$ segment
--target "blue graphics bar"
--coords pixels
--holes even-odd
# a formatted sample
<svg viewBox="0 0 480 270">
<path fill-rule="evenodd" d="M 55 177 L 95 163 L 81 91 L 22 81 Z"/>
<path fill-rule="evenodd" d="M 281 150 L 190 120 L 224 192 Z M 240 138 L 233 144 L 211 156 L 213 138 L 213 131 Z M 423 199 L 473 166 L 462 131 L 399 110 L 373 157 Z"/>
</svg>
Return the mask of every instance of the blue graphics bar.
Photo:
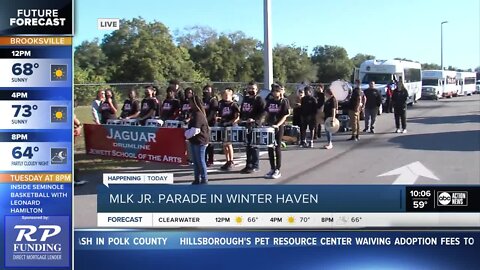
<svg viewBox="0 0 480 270">
<path fill-rule="evenodd" d="M 156 213 L 196 213 L 243 212 L 256 213 L 267 212 L 271 213 L 280 212 L 314 213 L 319 212 L 480 212 L 480 187 L 451 186 L 431 187 L 414 187 L 377 185 L 361 186 L 333 185 L 326 186 L 310 185 L 249 185 L 209 186 L 157 185 L 110 185 L 111 187 L 99 186 L 97 201 L 98 212 L 120 213 L 143 213 L 147 212 Z"/>
<path fill-rule="evenodd" d="M 316 231 L 302 232 L 286 231 L 282 232 L 256 231 L 236 232 L 142 231 L 75 231 L 75 248 L 76 252 L 75 269 L 145 269 L 278 269 L 429 269 L 478 269 L 478 252 L 480 248 L 480 232 L 475 232 L 357 232 L 321 232 Z M 115 260 L 107 259 L 114 256 Z"/>
</svg>

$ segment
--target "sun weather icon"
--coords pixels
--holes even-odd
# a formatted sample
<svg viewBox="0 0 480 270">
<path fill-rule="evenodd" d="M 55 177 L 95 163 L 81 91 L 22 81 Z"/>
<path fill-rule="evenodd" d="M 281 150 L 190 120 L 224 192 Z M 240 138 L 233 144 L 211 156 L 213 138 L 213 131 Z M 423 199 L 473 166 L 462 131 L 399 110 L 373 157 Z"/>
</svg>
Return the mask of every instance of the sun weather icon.
<svg viewBox="0 0 480 270">
<path fill-rule="evenodd" d="M 50 119 L 52 123 L 60 123 L 67 122 L 67 107 L 65 106 L 51 106 L 51 119 Z"/>
<path fill-rule="evenodd" d="M 51 77 L 51 81 L 66 81 L 67 79 L 67 65 L 51 65 L 51 71 L 50 69 Z"/>
</svg>

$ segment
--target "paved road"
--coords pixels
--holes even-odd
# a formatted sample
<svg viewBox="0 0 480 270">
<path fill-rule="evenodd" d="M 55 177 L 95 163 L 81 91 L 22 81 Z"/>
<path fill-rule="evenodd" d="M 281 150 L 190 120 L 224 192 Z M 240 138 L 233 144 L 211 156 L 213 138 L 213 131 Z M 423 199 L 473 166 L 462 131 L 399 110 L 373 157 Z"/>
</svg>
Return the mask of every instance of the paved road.
<svg viewBox="0 0 480 270">
<path fill-rule="evenodd" d="M 326 151 L 320 147 L 326 142 L 324 138 L 316 142 L 314 149 L 301 149 L 292 145 L 283 151 L 282 178 L 274 180 L 262 178 L 269 169 L 268 154 L 262 153 L 261 159 L 261 171 L 255 174 L 245 175 L 237 172 L 244 166 L 238 166 L 234 172 L 222 172 L 218 170 L 222 163 L 223 155 L 215 155 L 219 163 L 209 170 L 210 184 L 397 184 L 401 183 L 422 184 L 480 184 L 480 95 L 435 101 L 421 101 L 408 109 L 407 134 L 393 134 L 395 128 L 393 114 L 384 114 L 377 118 L 376 134 L 361 134 L 359 142 L 345 141 L 351 135 L 344 133 L 339 133 L 334 136 L 334 148 Z M 75 189 L 76 195 L 75 217 L 77 226 L 93 226 L 90 219 L 95 215 L 96 203 L 96 185 L 101 183 L 101 171 L 88 175 L 83 175 L 90 183 Z M 187 166 L 181 167 L 151 163 L 140 165 L 136 167 L 120 168 L 115 172 L 174 172 L 175 183 L 186 184 L 192 181 L 192 170 Z M 407 165 L 411 166 L 400 170 L 402 175 L 380 175 Z M 244 164 L 244 153 L 237 153 L 236 157 L 237 163 Z"/>
</svg>

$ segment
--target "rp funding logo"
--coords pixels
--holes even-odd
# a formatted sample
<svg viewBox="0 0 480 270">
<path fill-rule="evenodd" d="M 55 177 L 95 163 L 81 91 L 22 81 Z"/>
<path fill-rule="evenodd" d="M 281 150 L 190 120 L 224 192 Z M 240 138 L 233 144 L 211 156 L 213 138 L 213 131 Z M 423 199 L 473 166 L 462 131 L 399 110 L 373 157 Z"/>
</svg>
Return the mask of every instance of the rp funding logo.
<svg viewBox="0 0 480 270">
<path fill-rule="evenodd" d="M 56 225 L 41 225 L 37 227 L 38 226 L 26 225 L 17 225 L 13 228 L 20 231 L 19 232 L 16 239 L 17 242 L 21 242 L 23 240 L 30 242 L 35 242 L 37 241 L 44 242 L 49 238 L 53 237 L 59 234 L 62 230 L 60 226 Z M 40 239 L 33 238 L 35 237 L 34 235 L 38 232 L 42 233 Z"/>
<path fill-rule="evenodd" d="M 437 191 L 437 206 L 468 206 L 468 192 L 466 191 Z"/>
<path fill-rule="evenodd" d="M 5 225 L 5 265 L 9 267 L 68 267 L 70 264 L 70 227 L 69 218 L 64 216 L 38 216 L 34 217 L 12 216 L 7 216 Z"/>
</svg>

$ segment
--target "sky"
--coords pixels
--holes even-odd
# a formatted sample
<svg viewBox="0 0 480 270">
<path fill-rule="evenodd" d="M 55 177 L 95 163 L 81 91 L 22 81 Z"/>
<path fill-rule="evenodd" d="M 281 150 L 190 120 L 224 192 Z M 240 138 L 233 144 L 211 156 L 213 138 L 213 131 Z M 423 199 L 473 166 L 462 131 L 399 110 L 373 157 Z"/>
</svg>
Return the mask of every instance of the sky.
<svg viewBox="0 0 480 270">
<path fill-rule="evenodd" d="M 350 58 L 359 53 L 374 55 L 378 59 L 406 58 L 423 63 L 441 63 L 441 21 L 448 21 L 443 27 L 443 48 L 444 67 L 451 66 L 463 69 L 480 67 L 480 0 L 395 0 L 391 1 L 381 0 L 271 0 L 272 43 L 286 45 L 293 44 L 308 48 L 310 52 L 315 46 L 334 45 L 344 47 L 347 51 Z M 141 17 L 148 21 L 160 21 L 168 27 L 172 32 L 196 25 L 208 26 L 219 32 L 243 31 L 246 35 L 263 41 L 263 0 L 123 0 L 75 0 L 75 33 L 74 46 L 78 45 L 85 40 L 92 40 L 97 36 L 100 40 L 110 32 L 97 30 L 97 18 L 112 18 L 127 19 Z"/>
</svg>

